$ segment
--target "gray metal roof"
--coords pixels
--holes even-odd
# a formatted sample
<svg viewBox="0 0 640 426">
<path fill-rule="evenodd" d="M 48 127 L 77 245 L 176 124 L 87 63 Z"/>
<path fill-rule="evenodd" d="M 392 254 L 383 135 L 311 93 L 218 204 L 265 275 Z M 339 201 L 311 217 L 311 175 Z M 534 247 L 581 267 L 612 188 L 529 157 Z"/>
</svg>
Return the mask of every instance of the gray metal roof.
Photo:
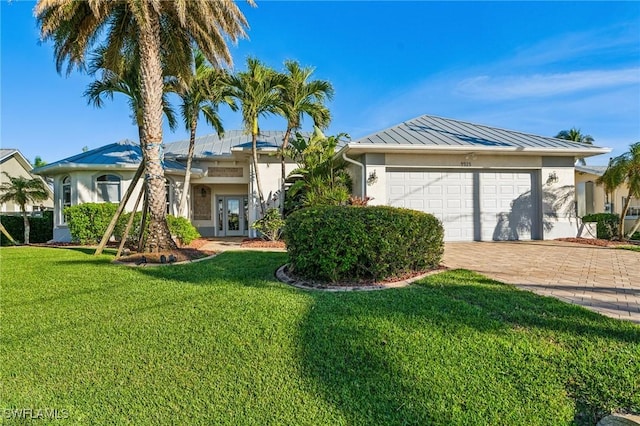
<svg viewBox="0 0 640 426">
<path fill-rule="evenodd" d="M 576 164 L 575 169 L 575 170 L 579 172 L 591 174 L 599 176 L 602 176 L 605 172 L 607 170 L 607 166 L 577 165 Z"/>
<path fill-rule="evenodd" d="M 195 141 L 194 154 L 194 158 L 207 158 L 217 156 L 230 156 L 234 150 L 238 150 L 251 149 L 251 135 L 242 130 L 232 130 L 226 131 L 221 139 L 217 134 L 211 134 L 197 137 Z M 281 146 L 285 132 L 281 131 L 261 131 L 258 137 L 257 145 L 259 149 L 275 149 Z M 165 153 L 168 157 L 179 158 L 186 158 L 188 153 L 189 141 L 188 139 L 165 144 Z"/>
<path fill-rule="evenodd" d="M 552 151 L 557 150 L 592 155 L 609 152 L 609 149 L 548 137 L 535 135 L 456 120 L 427 115 L 423 115 L 387 129 L 380 131 L 347 144 L 350 149 L 364 146 L 394 149 L 411 147 L 420 148 L 433 148 L 443 150 L 474 150 L 506 151 L 510 150 L 525 151 Z"/>
<path fill-rule="evenodd" d="M 49 174 L 50 172 L 82 168 L 86 169 L 97 168 L 109 168 L 113 167 L 134 169 L 138 167 L 143 158 L 139 144 L 130 140 L 125 140 L 110 144 L 54 162 L 33 170 L 33 173 L 40 174 Z M 167 159 L 164 164 L 166 170 L 172 170 L 181 171 L 185 170 L 185 166 L 175 161 Z"/>
<path fill-rule="evenodd" d="M 16 149 L 0 149 L 0 160 L 4 160 L 7 157 L 11 156 L 13 153 L 18 152 Z"/>
</svg>

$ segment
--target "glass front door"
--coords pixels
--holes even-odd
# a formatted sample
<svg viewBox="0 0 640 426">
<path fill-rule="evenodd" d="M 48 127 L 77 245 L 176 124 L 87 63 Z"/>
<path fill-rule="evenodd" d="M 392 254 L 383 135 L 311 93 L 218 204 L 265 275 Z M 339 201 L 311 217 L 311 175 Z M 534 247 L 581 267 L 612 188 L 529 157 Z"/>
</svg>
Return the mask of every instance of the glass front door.
<svg viewBox="0 0 640 426">
<path fill-rule="evenodd" d="M 218 197 L 218 230 L 220 236 L 241 236 L 247 234 L 247 224 L 246 203 L 247 197 L 235 196 Z"/>
</svg>

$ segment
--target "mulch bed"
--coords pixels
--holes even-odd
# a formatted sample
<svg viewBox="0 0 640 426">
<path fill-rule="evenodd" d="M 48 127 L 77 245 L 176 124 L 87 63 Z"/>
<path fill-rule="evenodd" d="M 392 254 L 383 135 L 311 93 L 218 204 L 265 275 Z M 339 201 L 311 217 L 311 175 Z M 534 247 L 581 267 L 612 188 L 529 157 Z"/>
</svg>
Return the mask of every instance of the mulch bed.
<svg viewBox="0 0 640 426">
<path fill-rule="evenodd" d="M 119 258 L 115 262 L 120 263 L 141 265 L 148 264 L 162 264 L 162 256 L 164 256 L 164 263 L 177 263 L 198 260 L 214 254 L 216 252 L 204 251 L 188 247 L 184 247 L 176 250 L 153 253 L 136 253 Z"/>
<path fill-rule="evenodd" d="M 241 243 L 241 247 L 256 248 L 279 248 L 286 249 L 286 244 L 282 241 L 270 241 L 259 238 L 246 238 Z"/>
</svg>

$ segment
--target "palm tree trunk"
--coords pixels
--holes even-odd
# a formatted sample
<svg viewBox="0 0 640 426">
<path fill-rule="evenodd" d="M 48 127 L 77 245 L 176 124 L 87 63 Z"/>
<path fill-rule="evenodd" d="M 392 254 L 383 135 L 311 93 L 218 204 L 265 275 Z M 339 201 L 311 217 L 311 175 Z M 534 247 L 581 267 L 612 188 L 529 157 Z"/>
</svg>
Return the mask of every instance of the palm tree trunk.
<svg viewBox="0 0 640 426">
<path fill-rule="evenodd" d="M 163 156 L 161 151 L 162 137 L 162 120 L 163 106 L 162 102 L 163 88 L 162 67 L 160 57 L 160 26 L 159 17 L 150 4 L 143 4 L 142 7 L 146 8 L 145 13 L 146 22 L 140 24 L 140 53 L 141 61 L 140 68 L 143 111 L 143 128 L 145 145 L 143 150 L 145 165 L 145 177 L 149 202 L 149 236 L 145 245 L 145 251 L 152 252 L 168 250 L 178 248 L 171 237 L 166 220 L 166 194 L 163 164 Z"/>
<path fill-rule="evenodd" d="M 252 133 L 252 157 L 254 169 L 257 191 L 258 189 L 259 201 L 260 207 L 263 218 L 265 213 L 264 199 L 260 181 L 260 178 L 258 165 L 257 142 L 257 120 L 256 118 L 254 125 Z"/>
<path fill-rule="evenodd" d="M 631 195 L 627 196 L 621 213 L 618 228 L 618 236 L 621 241 L 625 240 L 624 227 L 625 218 L 629 208 L 631 200 Z"/>
<path fill-rule="evenodd" d="M 30 225 L 27 213 L 25 209 L 23 207 L 22 212 L 24 227 L 24 244 L 29 244 L 30 232 Z"/>
<path fill-rule="evenodd" d="M 190 188 L 191 170 L 194 151 L 196 133 L 197 123 L 197 116 L 192 118 L 190 128 L 190 141 L 188 151 L 184 185 L 179 206 L 179 213 L 181 216 L 188 217 L 187 204 L 187 196 Z"/>
<path fill-rule="evenodd" d="M 286 169 L 285 160 L 285 150 L 288 145 L 289 139 L 292 129 L 290 126 L 288 126 L 284 136 L 281 151 L 281 182 L 280 205 L 280 213 L 283 214 L 284 212 L 285 190 Z"/>
</svg>

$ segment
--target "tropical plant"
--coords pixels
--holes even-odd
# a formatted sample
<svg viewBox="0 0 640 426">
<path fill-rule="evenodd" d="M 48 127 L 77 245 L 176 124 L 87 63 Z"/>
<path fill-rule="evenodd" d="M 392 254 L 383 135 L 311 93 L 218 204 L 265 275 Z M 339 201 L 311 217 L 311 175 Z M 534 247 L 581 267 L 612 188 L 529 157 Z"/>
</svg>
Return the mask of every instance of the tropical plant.
<svg viewBox="0 0 640 426">
<path fill-rule="evenodd" d="M 42 167 L 48 164 L 47 163 L 47 162 L 43 160 L 40 156 L 36 156 L 32 165 L 33 165 L 34 168 Z"/>
<path fill-rule="evenodd" d="M 640 142 L 636 142 L 630 146 L 629 150 L 621 155 L 611 159 L 607 169 L 597 182 L 605 185 L 606 190 L 612 190 L 626 183 L 629 191 L 621 211 L 618 227 L 618 237 L 622 240 L 627 238 L 624 232 L 624 221 L 633 198 L 640 199 Z M 631 237 L 640 227 L 640 218 L 638 218 L 627 235 Z"/>
<path fill-rule="evenodd" d="M 314 70 L 310 67 L 302 68 L 297 61 L 285 61 L 284 86 L 281 90 L 282 104 L 282 115 L 287 121 L 287 128 L 284 136 L 280 155 L 282 184 L 281 193 L 285 193 L 284 186 L 286 177 L 285 160 L 285 154 L 292 131 L 299 129 L 304 115 L 310 116 L 316 126 L 322 129 L 327 127 L 331 119 L 330 112 L 323 102 L 332 99 L 334 90 L 330 82 L 323 80 L 309 80 Z"/>
<path fill-rule="evenodd" d="M 142 133 L 144 142 L 145 176 L 149 199 L 150 219 L 150 231 L 145 250 L 151 251 L 175 248 L 166 220 L 164 171 L 162 166 L 163 156 L 161 149 L 162 133 L 163 64 L 183 76 L 188 73 L 192 59 L 192 46 L 198 45 L 205 55 L 213 64 L 233 62 L 226 44 L 227 37 L 234 42 L 245 35 L 246 19 L 234 2 L 222 2 L 215 0 L 189 1 L 168 0 L 162 1 L 125 0 L 121 1 L 99 0 L 88 1 L 62 0 L 40 0 L 36 6 L 35 13 L 41 29 L 42 40 L 53 40 L 56 65 L 59 73 L 67 62 L 67 74 L 75 67 L 82 69 L 87 55 L 99 40 L 106 40 L 104 57 L 109 69 L 133 46 L 138 46 L 140 63 L 140 91 L 142 95 Z"/>
<path fill-rule="evenodd" d="M 262 218 L 254 222 L 251 226 L 254 229 L 258 230 L 268 241 L 275 241 L 279 240 L 282 234 L 282 231 L 285 225 L 285 220 L 282 218 L 278 209 L 270 208 Z"/>
<path fill-rule="evenodd" d="M 221 119 L 218 113 L 218 107 L 220 103 L 225 103 L 230 106 L 233 111 L 237 110 L 236 104 L 231 97 L 231 93 L 228 83 L 228 77 L 225 71 L 213 68 L 208 62 L 200 50 L 196 49 L 194 53 L 194 68 L 188 78 L 175 82 L 176 91 L 182 100 L 181 111 L 186 129 L 190 132 L 190 136 L 184 185 L 179 206 L 179 214 L 187 215 L 187 197 L 189 189 L 197 126 L 200 113 L 202 113 L 205 119 L 216 131 L 219 136 L 223 136 L 224 130 Z"/>
<path fill-rule="evenodd" d="M 230 76 L 229 81 L 233 97 L 238 100 L 241 108 L 245 131 L 251 135 L 252 143 L 252 161 L 262 216 L 265 215 L 265 205 L 260 179 L 257 151 L 257 140 L 259 133 L 259 117 L 271 114 L 282 114 L 282 100 L 281 91 L 284 87 L 285 79 L 283 75 L 266 66 L 255 58 L 247 58 L 247 70 Z"/>
<path fill-rule="evenodd" d="M 580 129 L 574 127 L 569 130 L 563 130 L 558 133 L 555 137 L 556 138 L 575 142 L 588 145 L 593 145 L 595 139 L 590 135 L 586 135 L 581 133 Z M 578 163 L 582 165 L 586 164 L 584 158 L 578 158 Z"/>
<path fill-rule="evenodd" d="M 21 176 L 13 177 L 3 170 L 3 174 L 10 180 L 0 185 L 0 203 L 12 202 L 18 205 L 22 214 L 24 225 L 24 243 L 29 245 L 30 224 L 26 208 L 29 203 L 33 204 L 44 201 L 49 197 L 49 193 L 43 181 L 37 177 L 31 179 Z"/>
<path fill-rule="evenodd" d="M 326 137 L 318 127 L 314 127 L 314 131 L 308 139 L 300 133 L 296 133 L 296 138 L 291 141 L 285 152 L 286 155 L 296 161 L 298 167 L 289 174 L 289 179 L 294 181 L 286 193 L 286 210 L 287 214 L 302 207 L 328 205 L 343 205 L 348 202 L 351 188 L 351 178 L 347 172 L 345 163 L 340 159 L 335 158 L 335 150 L 342 137 L 349 137 L 343 133 L 336 136 Z"/>
</svg>

